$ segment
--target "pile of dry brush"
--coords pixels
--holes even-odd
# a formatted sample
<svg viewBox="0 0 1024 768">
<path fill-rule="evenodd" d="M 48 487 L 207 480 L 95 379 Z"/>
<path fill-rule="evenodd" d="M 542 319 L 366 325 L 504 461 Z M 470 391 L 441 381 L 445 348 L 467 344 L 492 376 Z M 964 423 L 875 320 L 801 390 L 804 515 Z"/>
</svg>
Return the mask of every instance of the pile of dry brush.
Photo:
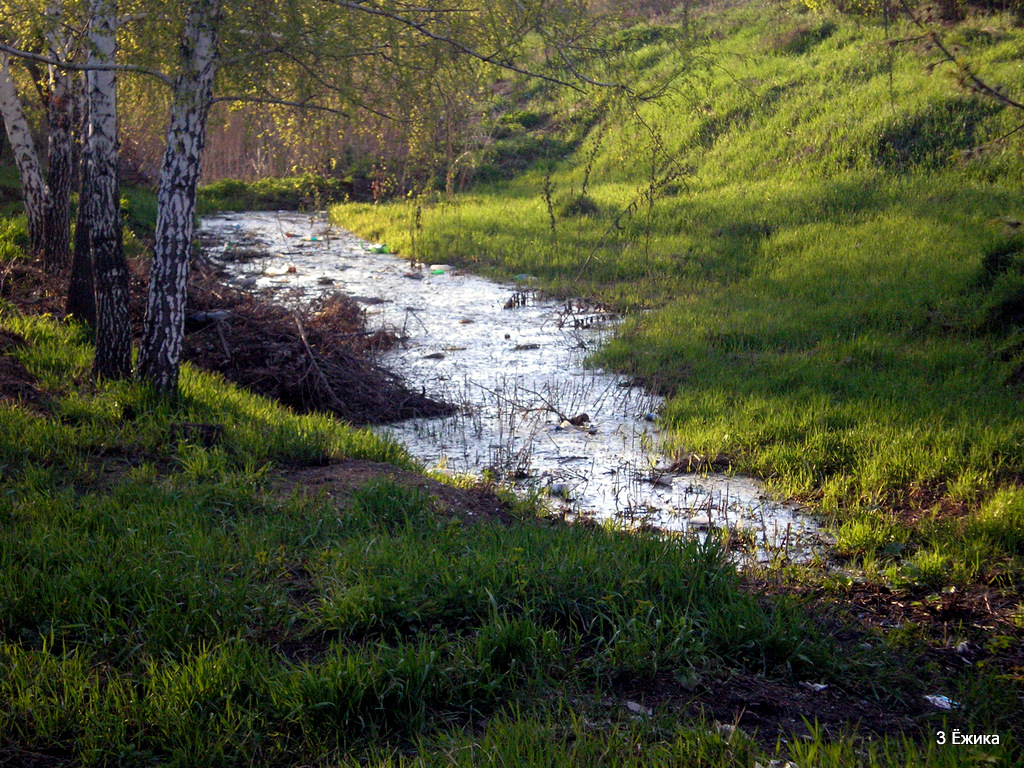
<svg viewBox="0 0 1024 768">
<path fill-rule="evenodd" d="M 203 369 L 214 370 L 250 390 L 285 403 L 299 411 L 327 411 L 356 424 L 382 423 L 411 417 L 439 415 L 450 412 L 450 408 L 410 389 L 400 378 L 374 362 L 374 353 L 394 343 L 394 337 L 381 331 L 366 331 L 363 313 L 354 300 L 336 292 L 298 309 L 291 309 L 224 285 L 213 269 L 200 263 L 193 268 L 189 291 L 189 317 L 184 358 Z"/>
</svg>

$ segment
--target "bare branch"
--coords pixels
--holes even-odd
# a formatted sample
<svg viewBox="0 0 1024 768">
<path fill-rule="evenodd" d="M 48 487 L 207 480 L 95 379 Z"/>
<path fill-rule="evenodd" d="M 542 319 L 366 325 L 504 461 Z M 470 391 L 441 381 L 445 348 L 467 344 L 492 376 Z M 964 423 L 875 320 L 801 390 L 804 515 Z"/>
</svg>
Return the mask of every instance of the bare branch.
<svg viewBox="0 0 1024 768">
<path fill-rule="evenodd" d="M 265 96 L 239 95 L 223 95 L 213 97 L 210 103 L 227 102 L 262 104 L 269 105 L 284 106 L 325 112 L 346 117 L 351 116 L 342 109 L 314 103 L 308 100 L 297 101 Z"/>
<path fill-rule="evenodd" d="M 154 77 L 169 87 L 173 87 L 174 82 L 172 77 L 160 71 L 135 65 L 123 64 L 102 64 L 98 63 L 84 64 L 63 60 L 24 50 L 2 43 L 0 43 L 0 51 L 14 57 L 55 66 L 65 70 L 78 71 L 117 71 L 138 73 Z"/>
<path fill-rule="evenodd" d="M 942 53 L 946 62 L 953 64 L 963 79 L 964 83 L 976 92 L 983 94 L 1005 105 L 1024 111 L 1024 104 L 1010 97 L 997 88 L 991 86 L 976 75 L 969 65 L 957 57 L 953 52 L 948 49 L 937 32 L 929 28 L 914 12 L 905 0 L 900 0 L 902 9 L 917 27 L 924 31 L 924 35 L 917 39 L 925 38 Z"/>
<path fill-rule="evenodd" d="M 455 51 L 503 69 L 570 88 L 581 92 L 585 90 L 576 83 L 550 75 L 521 67 L 506 59 L 500 58 L 498 52 L 488 54 L 477 50 L 449 36 L 432 31 L 423 23 L 395 12 L 369 5 L 359 0 L 322 0 L 331 4 L 395 21 L 414 30 L 425 37 L 451 46 Z M 597 84 L 580 77 L 583 82 Z M 573 70 L 573 75 L 578 77 L 578 73 Z"/>
<path fill-rule="evenodd" d="M 622 84 L 616 83 L 596 81 L 579 72 L 561 48 L 557 48 L 560 57 L 573 76 L 587 83 L 596 87 L 621 89 L 628 93 L 632 94 L 631 89 Z"/>
<path fill-rule="evenodd" d="M 333 107 L 317 103 L 311 99 L 296 101 L 267 96 L 239 95 L 223 95 L 211 98 L 211 103 L 227 102 L 261 104 L 277 106 L 283 106 L 335 114 L 343 117 L 350 118 L 352 114 L 343 108 Z M 372 114 L 397 123 L 409 122 L 408 120 L 377 110 L 363 103 L 356 105 Z"/>
</svg>

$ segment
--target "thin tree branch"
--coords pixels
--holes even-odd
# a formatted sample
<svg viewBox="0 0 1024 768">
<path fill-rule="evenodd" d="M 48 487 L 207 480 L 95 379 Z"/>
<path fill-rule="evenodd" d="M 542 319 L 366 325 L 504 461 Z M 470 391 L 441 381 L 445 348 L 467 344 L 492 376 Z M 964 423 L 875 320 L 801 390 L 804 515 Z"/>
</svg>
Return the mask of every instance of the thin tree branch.
<svg viewBox="0 0 1024 768">
<path fill-rule="evenodd" d="M 226 102 L 261 104 L 290 107 L 334 114 L 348 118 L 352 117 L 351 113 L 342 108 L 338 108 L 316 103 L 312 99 L 299 101 L 289 100 L 266 96 L 238 95 L 222 95 L 211 98 L 211 103 Z M 404 123 L 409 121 L 378 110 L 360 102 L 357 106 L 379 117 L 398 123 Z"/>
<path fill-rule="evenodd" d="M 117 71 L 130 72 L 148 75 L 156 78 L 169 87 L 173 87 L 174 81 L 172 77 L 160 71 L 135 65 L 123 64 L 82 64 L 54 58 L 24 50 L 0 42 L 0 52 L 6 53 L 14 57 L 42 63 L 73 71 Z"/>
<path fill-rule="evenodd" d="M 1024 123 L 1021 124 L 1009 131 L 999 136 L 973 148 L 972 152 L 979 152 L 988 147 L 997 145 L 1010 137 L 1024 130 Z"/>
<path fill-rule="evenodd" d="M 991 86 L 976 75 L 969 65 L 959 59 L 946 47 L 938 33 L 925 25 L 909 6 L 906 0 L 900 0 L 901 7 L 907 15 L 917 27 L 924 31 L 924 37 L 944 55 L 946 61 L 954 65 L 967 84 L 976 91 L 1007 105 L 1024 112 L 1024 104 L 1010 97 L 998 89 Z"/>
<path fill-rule="evenodd" d="M 559 56 L 573 76 L 595 87 L 620 89 L 632 95 L 632 91 L 628 86 L 618 83 L 596 81 L 579 72 L 560 47 L 557 48 Z"/>
<path fill-rule="evenodd" d="M 397 13 L 365 4 L 365 0 L 322 0 L 331 4 L 395 21 L 414 30 L 425 37 L 448 45 L 458 52 L 503 69 L 570 88 L 581 92 L 585 90 L 576 83 L 539 72 L 523 68 L 506 59 L 499 58 L 499 53 L 488 54 L 477 50 L 451 37 L 432 31 L 423 23 Z M 594 83 L 580 76 L 581 81 Z M 577 72 L 573 71 L 573 76 L 578 76 Z"/>
<path fill-rule="evenodd" d="M 342 109 L 314 103 L 305 100 L 301 101 L 289 100 L 272 97 L 235 95 L 222 95 L 211 98 L 211 103 L 226 102 L 249 103 L 292 107 L 332 113 L 346 117 L 351 116 Z"/>
</svg>

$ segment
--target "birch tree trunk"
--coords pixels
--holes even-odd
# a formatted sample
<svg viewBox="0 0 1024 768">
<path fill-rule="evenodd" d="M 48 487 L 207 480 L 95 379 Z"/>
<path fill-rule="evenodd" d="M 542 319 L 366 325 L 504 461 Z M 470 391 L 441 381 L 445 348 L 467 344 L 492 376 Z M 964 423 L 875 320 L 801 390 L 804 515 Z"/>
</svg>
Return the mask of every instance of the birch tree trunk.
<svg viewBox="0 0 1024 768">
<path fill-rule="evenodd" d="M 88 81 L 85 86 L 86 97 L 83 101 L 83 109 L 81 133 L 83 137 L 79 163 L 80 169 L 80 190 L 71 269 L 66 306 L 66 312 L 95 329 L 96 323 L 94 273 L 91 231 L 92 223 L 90 202 L 94 194 L 91 188 L 92 171 L 89 167 L 90 157 L 88 138 L 89 132 L 89 116 Z"/>
<path fill-rule="evenodd" d="M 66 267 L 70 260 L 69 240 L 70 236 L 70 197 L 72 181 L 71 92 L 68 73 L 50 64 L 49 69 L 49 89 L 47 105 L 49 140 L 44 209 L 44 265 L 46 269 L 53 271 Z M 53 3 L 47 7 L 50 28 L 47 35 L 51 57 L 62 60 L 66 54 L 59 30 L 63 8 L 60 3 Z"/>
<path fill-rule="evenodd" d="M 127 378 L 131 372 L 131 337 L 129 315 L 128 269 L 123 249 L 118 172 L 116 77 L 114 71 L 92 70 L 87 74 L 88 116 L 86 187 L 88 199 L 86 210 L 95 273 L 96 349 L 94 372 L 99 376 L 110 378 Z M 91 0 L 90 50 L 89 61 L 101 64 L 114 63 L 116 53 L 117 0 Z"/>
<path fill-rule="evenodd" d="M 189 6 L 181 48 L 181 69 L 175 83 L 166 147 L 159 180 L 157 221 L 146 314 L 139 356 L 139 375 L 161 394 L 173 394 L 177 389 L 179 366 L 184 334 L 188 271 L 194 225 L 195 200 L 218 56 L 218 36 L 221 13 L 220 0 L 194 0 Z"/>
<path fill-rule="evenodd" d="M 43 252 L 45 185 L 36 149 L 9 66 L 8 56 L 0 54 L 0 111 L 18 170 L 24 205 L 27 217 L 31 253 L 38 254 Z"/>
</svg>

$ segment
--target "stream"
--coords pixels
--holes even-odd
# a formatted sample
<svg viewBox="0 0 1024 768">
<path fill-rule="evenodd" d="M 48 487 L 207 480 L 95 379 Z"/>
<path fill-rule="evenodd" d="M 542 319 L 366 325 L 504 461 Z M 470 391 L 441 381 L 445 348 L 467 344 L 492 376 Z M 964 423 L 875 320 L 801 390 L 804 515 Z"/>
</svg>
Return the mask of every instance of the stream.
<svg viewBox="0 0 1024 768">
<path fill-rule="evenodd" d="M 668 531 L 727 531 L 733 545 L 762 561 L 780 552 L 792 559 L 807 559 L 826 541 L 814 521 L 793 504 L 771 500 L 754 480 L 731 475 L 671 472 L 669 459 L 659 453 L 658 413 L 662 401 L 620 375 L 584 366 L 585 359 L 614 329 L 621 318 L 581 302 L 556 301 L 535 294 L 531 276 L 519 275 L 515 284 L 503 285 L 438 264 L 417 266 L 328 223 L 324 215 L 263 212 L 220 215 L 203 219 L 199 233 L 210 243 L 206 256 L 225 269 L 236 286 L 295 300 L 339 289 L 355 298 L 366 311 L 369 328 L 387 327 L 403 340 L 378 360 L 432 397 L 457 405 L 459 411 L 451 417 L 408 420 L 375 429 L 399 439 L 424 465 L 451 473 L 489 474 L 527 493 L 541 493 L 568 516 L 615 520 L 628 527 L 649 526 Z M 238 258 L 246 252 L 267 254 L 256 258 Z"/>
</svg>

